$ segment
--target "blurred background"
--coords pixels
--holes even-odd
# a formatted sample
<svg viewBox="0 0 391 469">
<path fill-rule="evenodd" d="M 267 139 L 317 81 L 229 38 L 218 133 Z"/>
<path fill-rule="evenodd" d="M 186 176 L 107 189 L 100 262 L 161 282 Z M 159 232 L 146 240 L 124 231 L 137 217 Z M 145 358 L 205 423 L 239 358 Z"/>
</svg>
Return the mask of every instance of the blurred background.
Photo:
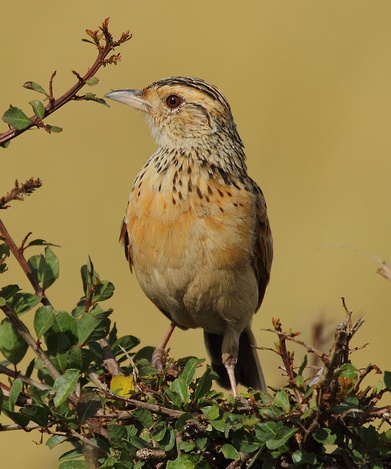
<svg viewBox="0 0 391 469">
<path fill-rule="evenodd" d="M 120 49 L 123 58 L 120 64 L 100 70 L 98 86 L 87 90 L 102 96 L 112 88 L 141 88 L 158 79 L 173 75 L 198 76 L 219 86 L 229 101 L 246 149 L 250 174 L 262 188 L 267 200 L 276 249 L 271 281 L 261 311 L 255 316 L 253 328 L 259 345 L 271 348 L 277 337 L 261 329 L 271 327 L 271 317 L 280 317 L 285 328 L 303 332 L 302 338 L 310 342 L 312 325 L 323 316 L 328 336 L 345 316 L 340 297 L 344 297 L 356 320 L 362 315 L 366 322 L 354 340 L 354 347 L 369 342 L 369 346 L 355 354 L 354 363 L 363 367 L 372 362 L 390 371 L 390 307 L 391 285 L 377 274 L 374 258 L 391 259 L 391 222 L 389 196 L 391 169 L 390 119 L 391 115 L 391 3 L 386 0 L 369 2 L 359 0 L 327 1 L 296 0 L 292 2 L 260 0 L 241 2 L 223 0 L 188 2 L 169 0 L 164 2 L 120 0 L 111 3 L 91 0 L 59 2 L 24 2 L 3 2 L 0 38 L 2 45 L 0 109 L 4 112 L 11 103 L 31 115 L 29 101 L 41 98 L 21 85 L 30 79 L 46 87 L 51 73 L 56 69 L 55 94 L 60 97 L 76 81 L 71 69 L 83 74 L 95 59 L 95 48 L 81 42 L 86 28 L 96 29 L 106 17 L 111 17 L 110 29 L 116 37 L 129 28 L 134 38 Z M 64 128 L 63 133 L 50 135 L 34 129 L 15 139 L 7 150 L 1 149 L 0 196 L 12 189 L 15 180 L 24 181 L 32 176 L 41 178 L 44 186 L 23 203 L 15 202 L 1 217 L 18 244 L 30 230 L 34 236 L 61 245 L 56 251 L 60 261 L 61 277 L 47 294 L 58 309 L 70 310 L 82 295 L 80 267 L 90 255 L 100 276 L 115 283 L 116 293 L 109 302 L 120 333 L 137 335 L 144 346 L 157 344 L 168 323 L 143 294 L 129 270 L 117 239 L 130 188 L 139 169 L 156 148 L 142 116 L 124 105 L 110 102 L 110 109 L 92 102 L 71 102 L 46 121 Z M 19 431 L 0 433 L 0 450 L 4 467 L 57 468 L 57 458 L 66 448 L 50 451 L 38 443 L 41 435 Z M 206 356 L 201 331 L 176 331 L 170 343 L 172 356 Z M 283 384 L 277 355 L 262 350 L 260 355 L 269 385 Z M 4 281 L 30 288 L 13 262 Z"/>
</svg>

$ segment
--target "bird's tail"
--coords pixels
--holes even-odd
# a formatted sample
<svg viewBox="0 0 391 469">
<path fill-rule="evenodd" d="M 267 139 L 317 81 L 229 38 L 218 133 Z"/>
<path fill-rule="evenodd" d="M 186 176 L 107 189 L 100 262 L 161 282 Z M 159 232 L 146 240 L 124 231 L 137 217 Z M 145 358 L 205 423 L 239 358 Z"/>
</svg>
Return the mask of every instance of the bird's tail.
<svg viewBox="0 0 391 469">
<path fill-rule="evenodd" d="M 237 383 L 261 391 L 267 392 L 266 384 L 256 349 L 256 342 L 252 331 L 249 326 L 241 333 L 239 341 L 239 352 L 237 362 L 235 366 L 235 376 Z M 216 334 L 204 332 L 205 345 L 211 360 L 212 369 L 217 373 L 219 377 L 217 381 L 219 385 L 226 389 L 231 388 L 227 372 L 221 358 L 222 352 L 222 346 L 223 336 Z"/>
</svg>

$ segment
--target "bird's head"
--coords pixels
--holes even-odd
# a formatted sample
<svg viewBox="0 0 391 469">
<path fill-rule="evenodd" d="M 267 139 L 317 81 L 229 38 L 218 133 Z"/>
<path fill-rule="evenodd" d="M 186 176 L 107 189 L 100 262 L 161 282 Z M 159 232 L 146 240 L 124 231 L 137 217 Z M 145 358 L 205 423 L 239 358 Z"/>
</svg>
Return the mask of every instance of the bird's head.
<svg viewBox="0 0 391 469">
<path fill-rule="evenodd" d="M 113 91 L 106 94 L 105 97 L 131 106 L 146 113 L 153 135 L 158 145 L 163 148 L 187 150 L 213 146 L 218 147 L 222 145 L 230 153 L 242 153 L 243 144 L 236 129 L 229 104 L 223 94 L 214 86 L 198 78 L 182 77 L 172 77 L 160 80 L 141 90 L 126 89 Z"/>
</svg>

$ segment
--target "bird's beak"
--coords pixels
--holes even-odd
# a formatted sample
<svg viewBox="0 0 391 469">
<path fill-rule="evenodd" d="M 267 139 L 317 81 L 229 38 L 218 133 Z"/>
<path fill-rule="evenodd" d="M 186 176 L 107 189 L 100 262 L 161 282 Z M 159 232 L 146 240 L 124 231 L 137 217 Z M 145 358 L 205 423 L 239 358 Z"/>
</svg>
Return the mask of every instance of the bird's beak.
<svg viewBox="0 0 391 469">
<path fill-rule="evenodd" d="M 150 102 L 145 99 L 141 97 L 142 93 L 142 90 L 124 89 L 122 90 L 118 90 L 112 91 L 106 94 L 105 93 L 105 97 L 131 106 L 136 109 L 146 112 L 149 112 L 151 108 Z"/>
</svg>

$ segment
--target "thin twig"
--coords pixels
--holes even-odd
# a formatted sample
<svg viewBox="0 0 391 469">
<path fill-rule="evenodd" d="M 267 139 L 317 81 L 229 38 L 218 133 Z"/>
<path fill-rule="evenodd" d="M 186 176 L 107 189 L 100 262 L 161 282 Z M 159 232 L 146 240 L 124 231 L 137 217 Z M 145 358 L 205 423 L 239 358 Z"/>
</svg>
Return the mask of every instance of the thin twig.
<svg viewBox="0 0 391 469">
<path fill-rule="evenodd" d="M 319 358 L 324 362 L 328 362 L 328 355 L 324 352 L 323 352 L 308 344 L 303 341 L 299 340 L 292 336 L 279 330 L 267 329 L 261 329 L 268 332 L 276 333 L 279 337 L 289 341 L 293 342 L 306 348 L 309 353 L 312 353 Z"/>
<path fill-rule="evenodd" d="M 149 410 L 153 412 L 164 414 L 174 418 L 178 418 L 182 416 L 185 412 L 177 410 L 154 404 L 152 404 L 136 400 L 137 399 L 127 398 L 108 392 L 106 394 L 108 398 L 126 403 L 132 405 L 136 407 L 143 408 Z"/>
<path fill-rule="evenodd" d="M 21 374 L 21 373 L 11 370 L 10 370 L 6 367 L 2 365 L 0 365 L 0 374 L 4 374 L 15 379 L 19 379 L 26 384 L 36 387 L 38 389 L 42 390 L 46 390 L 51 389 L 45 385 L 30 378 Z"/>
<path fill-rule="evenodd" d="M 86 445 L 94 449 L 100 453 L 107 457 L 108 453 L 100 447 L 87 438 L 82 435 L 74 430 L 70 427 L 67 427 L 68 432 L 74 437 L 78 439 L 84 443 Z"/>
</svg>

